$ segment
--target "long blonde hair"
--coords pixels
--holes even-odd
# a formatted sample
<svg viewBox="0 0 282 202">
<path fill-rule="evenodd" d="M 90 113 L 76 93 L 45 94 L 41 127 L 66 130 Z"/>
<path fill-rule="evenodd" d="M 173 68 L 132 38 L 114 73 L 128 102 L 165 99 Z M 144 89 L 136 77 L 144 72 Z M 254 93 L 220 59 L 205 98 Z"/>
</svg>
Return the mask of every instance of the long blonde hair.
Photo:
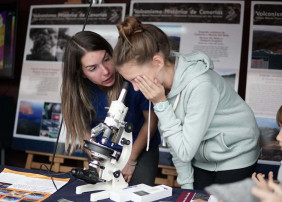
<svg viewBox="0 0 282 202">
<path fill-rule="evenodd" d="M 66 126 L 66 135 L 65 148 L 67 152 L 70 143 L 70 153 L 72 153 L 76 147 L 77 139 L 79 142 L 80 149 L 84 143 L 84 139 L 90 139 L 91 122 L 95 121 L 96 117 L 96 113 L 90 101 L 90 82 L 87 78 L 83 77 L 81 59 L 88 51 L 105 50 L 111 57 L 113 52 L 111 45 L 101 36 L 95 32 L 87 31 L 82 31 L 77 33 L 72 37 L 68 41 L 66 45 L 63 60 L 62 78 L 61 95 L 62 113 L 64 122 Z M 109 104 L 113 100 L 117 99 L 120 92 L 123 80 L 120 74 L 116 72 L 115 75 L 115 81 L 114 85 L 106 89 Z"/>
</svg>

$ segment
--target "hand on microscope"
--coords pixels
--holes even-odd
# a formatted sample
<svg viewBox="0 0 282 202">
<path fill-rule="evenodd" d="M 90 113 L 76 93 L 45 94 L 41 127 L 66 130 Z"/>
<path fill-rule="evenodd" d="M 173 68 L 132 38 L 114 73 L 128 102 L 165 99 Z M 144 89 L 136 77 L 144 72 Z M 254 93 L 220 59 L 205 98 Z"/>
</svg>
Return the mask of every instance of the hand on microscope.
<svg viewBox="0 0 282 202">
<path fill-rule="evenodd" d="M 129 183 L 135 170 L 137 162 L 130 159 L 129 159 L 126 165 L 125 166 L 122 170 L 122 174 L 126 182 Z"/>
<path fill-rule="evenodd" d="M 154 169 L 150 167 L 146 166 L 150 160 L 148 160 L 146 155 L 151 153 L 147 153 L 146 149 L 148 137 L 148 127 L 150 127 L 150 139 L 152 139 L 157 129 L 157 124 L 158 120 L 156 115 L 151 111 L 152 112 L 147 111 L 143 111 L 143 114 L 145 118 L 144 122 L 133 145 L 132 144 L 132 149 L 131 154 L 127 163 L 123 169 L 122 168 L 122 173 L 124 178 L 126 182 L 130 183 L 130 185 L 133 185 L 142 183 L 150 185 L 153 183 L 155 178 L 154 175 L 146 175 L 142 174 L 147 172 L 147 173 L 151 172 L 152 173 Z M 149 122 L 149 112 L 151 117 L 150 121 L 150 125 Z"/>
</svg>

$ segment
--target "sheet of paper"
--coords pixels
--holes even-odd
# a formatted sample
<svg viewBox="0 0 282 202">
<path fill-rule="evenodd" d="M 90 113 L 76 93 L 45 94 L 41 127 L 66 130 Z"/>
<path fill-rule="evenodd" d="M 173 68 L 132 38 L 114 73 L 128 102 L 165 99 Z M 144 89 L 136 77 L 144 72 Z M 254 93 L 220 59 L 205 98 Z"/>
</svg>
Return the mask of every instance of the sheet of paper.
<svg viewBox="0 0 282 202">
<path fill-rule="evenodd" d="M 47 198 L 56 191 L 56 189 L 50 177 L 38 174 L 23 172 L 14 171 L 6 168 L 0 173 L 0 201 L 16 201 L 20 199 L 33 199 L 36 201 L 41 201 Z M 55 184 L 58 190 L 68 182 L 70 178 L 53 178 Z"/>
</svg>

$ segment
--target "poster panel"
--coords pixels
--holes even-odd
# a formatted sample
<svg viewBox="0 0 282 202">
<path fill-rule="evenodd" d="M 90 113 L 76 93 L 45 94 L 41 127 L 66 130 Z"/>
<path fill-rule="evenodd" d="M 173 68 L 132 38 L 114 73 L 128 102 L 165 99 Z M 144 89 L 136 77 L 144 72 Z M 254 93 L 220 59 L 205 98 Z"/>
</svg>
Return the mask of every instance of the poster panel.
<svg viewBox="0 0 282 202">
<path fill-rule="evenodd" d="M 31 6 L 28 25 L 21 77 L 15 124 L 13 137 L 13 148 L 21 150 L 30 150 L 46 152 L 53 152 L 55 143 L 57 139 L 62 118 L 61 111 L 60 96 L 62 59 L 64 51 L 64 47 L 68 39 L 76 33 L 82 31 L 89 5 L 85 4 L 49 5 Z M 88 18 L 87 24 L 85 30 L 93 31 L 103 36 L 113 47 L 117 41 L 118 33 L 116 28 L 116 24 L 124 19 L 125 15 L 125 4 L 100 4 L 92 6 Z M 63 144 L 65 140 L 64 129 L 63 126 L 60 136 L 59 142 Z M 64 151 L 64 146 L 58 149 Z"/>
<path fill-rule="evenodd" d="M 282 86 L 282 2 L 257 1 L 253 1 L 251 5 L 250 29 L 249 48 L 249 54 L 246 89 L 246 101 L 254 112 L 259 126 L 261 130 L 262 144 L 263 145 L 261 159 L 263 161 L 277 161 L 279 163 L 282 159 L 282 152 L 279 148 L 275 139 L 280 129 L 276 123 L 276 113 L 282 104 L 282 96 L 281 92 Z"/>
<path fill-rule="evenodd" d="M 244 1 L 195 1 L 191 0 L 187 1 L 162 1 L 158 0 L 154 1 L 144 0 L 131 0 L 130 15 L 138 17 L 143 23 L 151 23 L 156 25 L 166 33 L 170 37 L 173 50 L 183 53 L 189 53 L 199 51 L 206 53 L 214 62 L 215 70 L 220 74 L 237 90 L 238 86 L 238 80 L 240 64 L 242 36 L 243 21 L 244 5 Z"/>
</svg>

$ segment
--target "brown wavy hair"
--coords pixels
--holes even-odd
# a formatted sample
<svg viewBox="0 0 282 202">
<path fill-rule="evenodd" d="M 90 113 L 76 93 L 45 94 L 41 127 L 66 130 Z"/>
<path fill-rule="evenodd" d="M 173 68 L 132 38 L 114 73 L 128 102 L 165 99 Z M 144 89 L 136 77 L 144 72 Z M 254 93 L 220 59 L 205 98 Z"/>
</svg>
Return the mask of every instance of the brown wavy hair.
<svg viewBox="0 0 282 202">
<path fill-rule="evenodd" d="M 82 31 L 77 33 L 69 39 L 65 47 L 63 59 L 62 78 L 61 95 L 62 113 L 64 122 L 66 126 L 66 136 L 65 149 L 67 150 L 70 143 L 70 153 L 72 153 L 76 147 L 77 139 L 80 143 L 79 147 L 81 148 L 85 139 L 90 139 L 91 123 L 96 117 L 96 113 L 90 101 L 90 81 L 86 78 L 83 75 L 81 59 L 87 52 L 101 50 L 105 50 L 112 57 L 113 50 L 110 44 L 101 36 L 95 32 L 87 31 Z M 109 103 L 113 100 L 117 99 L 121 89 L 123 80 L 120 74 L 115 73 L 115 82 L 113 86 L 106 89 Z"/>
</svg>

